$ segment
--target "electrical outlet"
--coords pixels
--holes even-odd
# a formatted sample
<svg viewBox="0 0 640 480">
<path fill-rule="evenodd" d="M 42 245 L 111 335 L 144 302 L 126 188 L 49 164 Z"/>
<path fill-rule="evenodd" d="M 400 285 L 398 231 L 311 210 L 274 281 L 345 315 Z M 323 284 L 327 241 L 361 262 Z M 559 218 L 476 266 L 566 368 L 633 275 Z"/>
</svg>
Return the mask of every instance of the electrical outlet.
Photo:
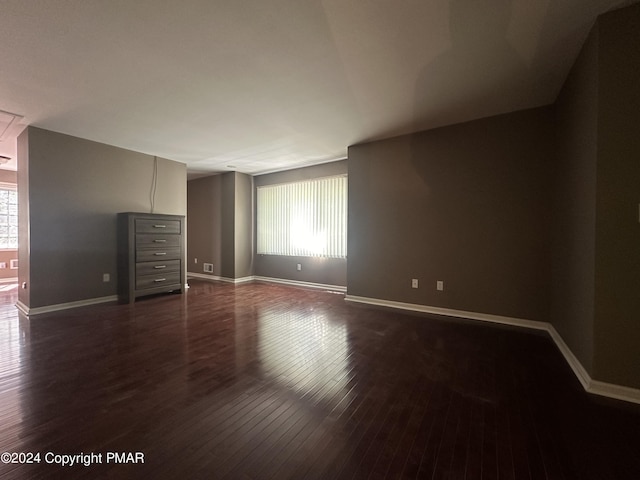
<svg viewBox="0 0 640 480">
<path fill-rule="evenodd" d="M 444 289 L 444 282 L 442 281 L 437 281 L 436 283 L 436 287 L 438 291 L 443 291 Z"/>
<path fill-rule="evenodd" d="M 209 263 L 203 263 L 203 271 L 206 273 L 213 273 L 213 264 Z"/>
<path fill-rule="evenodd" d="M 302 265 L 299 263 L 298 262 L 296 269 L 297 267 L 297 271 L 301 271 L 302 269 Z"/>
<path fill-rule="evenodd" d="M 194 263 L 197 264 L 198 262 L 197 256 L 195 259 L 194 257 Z"/>
<path fill-rule="evenodd" d="M 415 289 L 419 288 L 418 287 L 418 279 L 412 279 L 411 283 L 411 287 Z"/>
<path fill-rule="evenodd" d="M 105 282 L 105 283 L 110 281 L 110 274 L 108 273 L 104 273 L 103 276 L 103 282 Z"/>
</svg>

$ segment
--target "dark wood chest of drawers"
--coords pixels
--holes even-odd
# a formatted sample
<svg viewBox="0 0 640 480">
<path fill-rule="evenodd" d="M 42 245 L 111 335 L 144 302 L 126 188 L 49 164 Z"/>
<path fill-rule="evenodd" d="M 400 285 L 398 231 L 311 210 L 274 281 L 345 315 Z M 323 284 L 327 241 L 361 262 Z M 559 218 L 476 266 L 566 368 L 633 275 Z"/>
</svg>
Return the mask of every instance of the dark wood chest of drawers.
<svg viewBox="0 0 640 480">
<path fill-rule="evenodd" d="M 118 214 L 118 286 L 119 298 L 121 302 L 133 303 L 137 297 L 153 294 L 174 291 L 183 292 L 185 287 L 185 270 L 184 255 L 185 225 L 184 216 L 136 213 L 127 212 Z"/>
</svg>

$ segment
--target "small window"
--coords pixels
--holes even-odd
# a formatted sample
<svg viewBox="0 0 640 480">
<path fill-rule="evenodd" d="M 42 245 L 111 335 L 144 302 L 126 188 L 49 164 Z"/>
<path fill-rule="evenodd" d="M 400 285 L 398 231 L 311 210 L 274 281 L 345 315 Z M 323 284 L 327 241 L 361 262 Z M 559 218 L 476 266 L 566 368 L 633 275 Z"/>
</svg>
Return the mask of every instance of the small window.
<svg viewBox="0 0 640 480">
<path fill-rule="evenodd" d="M 18 196 L 15 186 L 8 184 L 0 184 L 0 249 L 18 249 Z"/>
</svg>

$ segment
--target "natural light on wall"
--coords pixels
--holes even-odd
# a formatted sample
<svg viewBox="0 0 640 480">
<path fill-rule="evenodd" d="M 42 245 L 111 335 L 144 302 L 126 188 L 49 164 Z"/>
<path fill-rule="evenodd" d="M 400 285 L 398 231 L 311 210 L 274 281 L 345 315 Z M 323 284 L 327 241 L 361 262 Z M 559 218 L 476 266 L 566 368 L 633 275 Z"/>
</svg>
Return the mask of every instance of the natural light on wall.
<svg viewBox="0 0 640 480">
<path fill-rule="evenodd" d="M 346 258 L 347 204 L 347 176 L 337 176 L 307 181 L 269 186 L 257 187 L 257 254 L 296 256 L 310 256 L 340 258 Z"/>
</svg>

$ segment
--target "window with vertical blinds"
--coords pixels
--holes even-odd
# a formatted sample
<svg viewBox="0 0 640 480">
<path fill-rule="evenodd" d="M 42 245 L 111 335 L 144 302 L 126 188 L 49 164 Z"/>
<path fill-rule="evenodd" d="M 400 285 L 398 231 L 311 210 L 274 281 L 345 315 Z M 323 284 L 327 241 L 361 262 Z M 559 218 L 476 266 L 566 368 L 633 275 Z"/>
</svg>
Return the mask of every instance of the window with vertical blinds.
<svg viewBox="0 0 640 480">
<path fill-rule="evenodd" d="M 257 253 L 271 255 L 329 257 L 334 258 L 346 258 L 347 212 L 347 176 L 339 176 L 286 184 L 258 187 L 257 192 Z"/>
</svg>

